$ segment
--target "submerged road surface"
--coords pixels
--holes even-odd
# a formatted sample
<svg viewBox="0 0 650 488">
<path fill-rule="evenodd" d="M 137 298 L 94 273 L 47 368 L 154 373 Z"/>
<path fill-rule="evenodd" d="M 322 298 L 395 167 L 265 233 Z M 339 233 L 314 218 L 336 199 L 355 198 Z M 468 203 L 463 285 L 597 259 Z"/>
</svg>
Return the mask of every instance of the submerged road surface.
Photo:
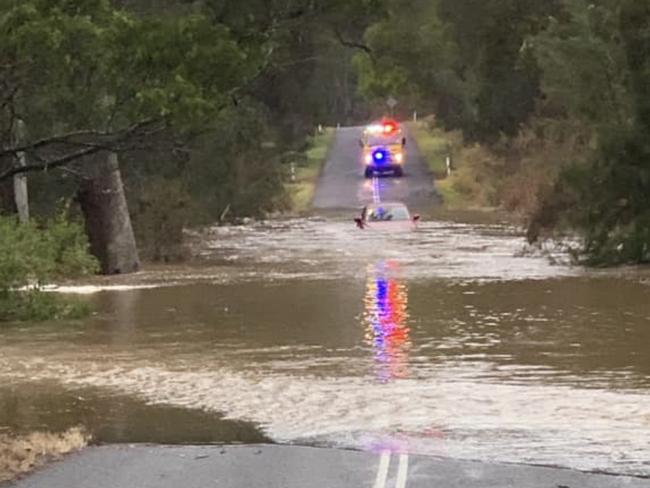
<svg viewBox="0 0 650 488">
<path fill-rule="evenodd" d="M 304 447 L 260 446 L 190 446 L 182 447 L 160 446 L 110 446 L 90 448 L 79 454 L 71 456 L 66 462 L 53 465 L 16 484 L 14 488 L 204 488 L 208 487 L 231 488 L 423 488 L 618 488 L 650 488 L 650 480 L 646 479 L 583 473 L 575 471 L 542 467 L 483 463 L 430 458 L 386 451 L 375 453 Z"/>
<path fill-rule="evenodd" d="M 433 185 L 432 176 L 423 160 L 420 156 L 414 142 L 407 134 L 406 157 L 404 168 L 404 176 L 400 178 L 390 176 L 368 179 L 363 176 L 364 167 L 362 159 L 362 150 L 359 144 L 362 134 L 363 127 L 350 127 L 338 129 L 316 189 L 313 203 L 314 209 L 345 209 L 358 208 L 373 201 L 373 194 L 380 194 L 383 201 L 401 201 L 415 209 L 427 207 L 438 200 Z"/>
<path fill-rule="evenodd" d="M 648 268 L 591 270 L 568 265 L 562 251 L 527 249 L 520 231 L 506 224 L 473 224 L 423 219 L 416 232 L 380 233 L 358 231 L 347 215 L 372 198 L 404 200 L 412 209 L 425 209 L 436 201 L 430 176 L 410 143 L 405 177 L 363 179 L 357 128 L 340 129 L 315 194 L 318 217 L 280 219 L 206 228 L 191 235 L 193 262 L 149 268 L 137 274 L 97 278 L 57 289 L 86 301 L 95 313 L 85 319 L 0 327 L 0 430 L 18 434 L 83 427 L 101 447 L 91 447 L 14 483 L 15 488 L 256 488 L 337 488 L 540 487 L 547 488 L 650 487 L 650 321 Z"/>
</svg>

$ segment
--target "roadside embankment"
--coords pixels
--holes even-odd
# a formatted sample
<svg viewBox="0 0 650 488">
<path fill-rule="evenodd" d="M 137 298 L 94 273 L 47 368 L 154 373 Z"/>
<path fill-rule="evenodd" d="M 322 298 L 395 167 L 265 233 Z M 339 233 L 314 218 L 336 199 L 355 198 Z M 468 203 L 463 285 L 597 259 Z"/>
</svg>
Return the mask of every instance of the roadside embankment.
<svg viewBox="0 0 650 488">
<path fill-rule="evenodd" d="M 291 206 L 290 210 L 294 213 L 303 213 L 310 209 L 314 194 L 318 177 L 327 158 L 327 155 L 335 134 L 335 128 L 324 128 L 313 136 L 309 138 L 306 151 L 296 158 L 296 161 L 291 163 L 290 171 L 286 184 L 286 188 L 290 198 Z"/>
<path fill-rule="evenodd" d="M 420 155 L 424 160 L 433 176 L 437 191 L 443 201 L 444 208 L 466 208 L 472 203 L 455 187 L 447 166 L 447 157 L 450 163 L 456 164 L 456 159 L 463 146 L 462 135 L 458 132 L 447 132 L 435 126 L 431 120 L 408 124 L 410 134 L 417 144 Z"/>
<path fill-rule="evenodd" d="M 15 478 L 41 466 L 49 461 L 57 459 L 64 455 L 80 450 L 87 445 L 88 437 L 80 428 L 73 428 L 58 434 L 37 432 L 22 436 L 13 436 L 0 433 L 0 482 L 9 481 Z"/>
<path fill-rule="evenodd" d="M 417 144 L 420 153 L 432 173 L 436 188 L 442 199 L 444 210 L 455 210 L 494 211 L 499 207 L 495 176 L 487 174 L 497 157 L 487 148 L 479 144 L 467 144 L 459 131 L 447 131 L 437 126 L 431 118 L 410 124 L 410 131 Z"/>
<path fill-rule="evenodd" d="M 518 222 L 526 222 L 535 214 L 546 191 L 553 186 L 558 174 L 557 165 L 552 164 L 562 154 L 569 153 L 570 149 L 549 139 L 540 138 L 533 129 L 523 131 L 513 139 L 497 141 L 491 144 L 466 141 L 460 131 L 447 131 L 438 126 L 431 117 L 409 125 L 409 130 L 430 170 L 433 175 L 436 189 L 443 201 L 442 211 L 467 211 L 485 213 L 496 213 Z"/>
</svg>

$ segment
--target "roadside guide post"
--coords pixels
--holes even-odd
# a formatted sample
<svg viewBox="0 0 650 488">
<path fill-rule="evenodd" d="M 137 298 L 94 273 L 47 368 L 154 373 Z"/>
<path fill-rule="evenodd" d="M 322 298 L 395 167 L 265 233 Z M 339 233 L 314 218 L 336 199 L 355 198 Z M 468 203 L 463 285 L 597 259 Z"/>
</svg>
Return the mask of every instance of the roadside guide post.
<svg viewBox="0 0 650 488">
<path fill-rule="evenodd" d="M 394 97 L 390 96 L 386 101 L 386 103 L 390 110 L 392 117 L 394 114 L 394 108 L 397 104 L 398 102 Z"/>
</svg>

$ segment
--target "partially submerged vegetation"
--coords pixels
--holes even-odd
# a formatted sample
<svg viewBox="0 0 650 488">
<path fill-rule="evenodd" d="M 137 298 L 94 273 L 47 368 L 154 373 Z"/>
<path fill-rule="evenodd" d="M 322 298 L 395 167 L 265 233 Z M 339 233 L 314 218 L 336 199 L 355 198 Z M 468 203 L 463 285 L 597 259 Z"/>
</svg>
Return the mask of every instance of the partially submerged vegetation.
<svg viewBox="0 0 650 488">
<path fill-rule="evenodd" d="M 46 433 L 38 432 L 22 436 L 14 436 L 0 433 L 0 482 L 9 481 L 34 469 L 49 461 L 58 459 L 62 456 L 79 450 L 86 446 L 89 440 L 88 436 L 81 428 L 72 428 L 62 433 Z"/>
<path fill-rule="evenodd" d="M 166 262 L 182 258 L 182 230 L 188 226 L 260 216 L 289 209 L 304 211 L 310 202 L 321 156 L 301 160 L 298 156 L 316 124 L 358 123 L 385 110 L 387 97 L 399 99 L 396 115 L 435 114 L 437 125 L 418 137 L 436 175 L 445 173 L 443 153 L 451 150 L 455 173 L 437 185 L 448 204 L 507 208 L 526 218 L 531 241 L 569 231 L 583 236 L 582 257 L 594 264 L 650 262 L 650 9 L 647 0 L 559 0 L 548 2 L 529 0 L 377 0 L 358 2 L 348 0 L 240 3 L 169 1 L 157 7 L 145 0 L 80 2 L 28 0 L 2 3 L 0 42 L 0 212 L 15 213 L 12 177 L 27 170 L 33 215 L 48 219 L 56 201 L 78 201 L 103 272 L 131 272 L 138 268 L 139 258 Z M 296 165 L 296 182 L 286 185 L 291 163 Z"/>
<path fill-rule="evenodd" d="M 15 213 L 12 177 L 28 171 L 31 214 L 45 219 L 59 200 L 79 202 L 92 247 L 104 273 L 134 272 L 141 259 L 166 262 L 182 258 L 182 228 L 189 226 L 259 217 L 287 209 L 292 205 L 284 185 L 293 154 L 300 153 L 316 124 L 346 123 L 365 116 L 368 106 L 355 89 L 356 79 L 352 58 L 366 26 L 382 13 L 379 3 L 336 0 L 329 2 L 194 2 L 171 0 L 157 4 L 144 0 L 71 2 L 67 0 L 0 2 L 0 212 Z M 310 200 L 307 187 L 298 193 L 298 201 Z"/>
<path fill-rule="evenodd" d="M 52 280 L 93 274 L 97 269 L 97 261 L 88 253 L 88 242 L 81 225 L 66 219 L 62 214 L 40 226 L 33 222 L 21 224 L 13 217 L 0 217 L 0 321 L 37 320 L 78 317 L 84 315 L 88 310 L 84 304 L 43 292 L 43 286 Z"/>
<path fill-rule="evenodd" d="M 523 129 L 513 138 L 503 138 L 491 144 L 465 140 L 460 131 L 447 131 L 436 124 L 433 118 L 415 124 L 412 131 L 421 152 L 433 173 L 436 188 L 441 195 L 445 206 L 452 209 L 501 209 L 512 213 L 521 221 L 530 223 L 540 209 L 544 196 L 558 179 L 560 167 L 558 162 L 568 157 L 578 157 L 585 149 L 581 131 L 576 126 L 573 131 L 561 131 L 549 121 L 536 120 Z M 447 172 L 446 163 L 447 156 L 451 162 L 450 173 Z"/>
<path fill-rule="evenodd" d="M 303 213 L 309 209 L 314 195 L 317 180 L 325 163 L 329 149 L 335 134 L 335 129 L 331 128 L 325 128 L 310 137 L 309 137 L 306 144 L 307 148 L 304 153 L 296 154 L 291 163 L 289 169 L 288 182 L 285 184 L 291 200 L 291 211 L 299 213 Z"/>
<path fill-rule="evenodd" d="M 366 30 L 365 42 L 374 55 L 360 54 L 357 61 L 363 94 L 380 102 L 395 94 L 406 110 L 436 114 L 436 124 L 428 134 L 416 133 L 435 173 L 439 173 L 444 138 L 451 142 L 455 174 L 438 185 L 449 204 L 506 208 L 524 217 L 530 242 L 574 232 L 583 242 L 575 257 L 593 266 L 650 262 L 650 114 L 650 4 L 645 0 L 615 0 L 611 1 L 559 0 L 551 3 L 528 0 L 487 0 L 478 3 L 453 0 L 388 0 L 388 14 Z M 460 141 L 455 131 L 463 133 Z"/>
</svg>

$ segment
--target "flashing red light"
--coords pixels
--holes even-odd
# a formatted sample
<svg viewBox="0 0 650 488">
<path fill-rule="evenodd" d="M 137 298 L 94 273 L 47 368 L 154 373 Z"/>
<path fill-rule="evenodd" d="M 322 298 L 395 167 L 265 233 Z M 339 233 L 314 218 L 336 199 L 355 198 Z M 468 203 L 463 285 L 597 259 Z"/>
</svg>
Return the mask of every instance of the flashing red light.
<svg viewBox="0 0 650 488">
<path fill-rule="evenodd" d="M 388 121 L 383 121 L 382 125 L 384 134 L 391 134 L 397 131 L 398 130 L 398 126 L 396 122 L 391 120 L 386 120 Z"/>
</svg>

